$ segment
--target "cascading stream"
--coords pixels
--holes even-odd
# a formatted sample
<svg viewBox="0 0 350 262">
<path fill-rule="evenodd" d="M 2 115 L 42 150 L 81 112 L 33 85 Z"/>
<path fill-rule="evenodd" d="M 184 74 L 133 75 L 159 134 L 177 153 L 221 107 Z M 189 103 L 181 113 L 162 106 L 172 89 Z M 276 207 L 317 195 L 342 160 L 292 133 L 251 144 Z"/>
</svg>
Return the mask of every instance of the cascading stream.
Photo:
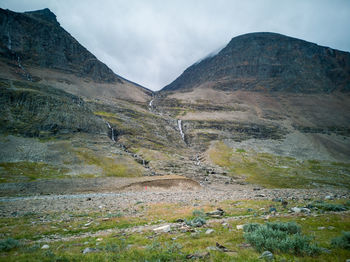
<svg viewBox="0 0 350 262">
<path fill-rule="evenodd" d="M 185 141 L 185 134 L 183 133 L 182 126 L 182 120 L 178 119 L 177 122 L 178 122 L 178 126 L 180 133 L 181 136 L 183 141 Z"/>
<path fill-rule="evenodd" d="M 111 129 L 111 138 L 114 143 L 115 141 L 114 134 L 114 130 L 109 123 L 110 122 L 106 122 L 108 126 L 109 129 Z"/>
<path fill-rule="evenodd" d="M 154 99 L 153 97 L 152 99 L 149 103 L 149 111 L 152 111 L 152 107 Z"/>
</svg>

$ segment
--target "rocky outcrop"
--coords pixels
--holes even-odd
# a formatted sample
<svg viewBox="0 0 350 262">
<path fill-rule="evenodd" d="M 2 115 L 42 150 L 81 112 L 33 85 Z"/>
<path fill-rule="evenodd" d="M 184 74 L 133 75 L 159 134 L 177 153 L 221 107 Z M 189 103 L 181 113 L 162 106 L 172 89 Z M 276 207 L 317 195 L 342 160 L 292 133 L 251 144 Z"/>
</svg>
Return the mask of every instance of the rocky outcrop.
<svg viewBox="0 0 350 262">
<path fill-rule="evenodd" d="M 67 73 L 72 73 L 80 77 L 88 77 L 97 82 L 102 82 L 113 83 L 117 82 L 122 83 L 122 78 L 113 73 L 113 71 L 100 61 L 67 32 L 63 29 L 57 21 L 55 15 L 48 9 L 22 13 L 18 13 L 6 10 L 0 8 L 0 56 L 17 60 L 19 59 L 24 65 L 37 66 L 45 68 L 61 70 Z"/>
<path fill-rule="evenodd" d="M 176 80 L 162 89 L 164 91 L 188 90 L 198 86 L 212 87 L 216 89 L 227 90 L 276 91 L 311 93 L 317 92 L 350 91 L 350 53 L 336 50 L 301 40 L 274 33 L 250 33 L 233 38 L 226 47 L 216 55 L 208 57 L 186 69 Z"/>
<path fill-rule="evenodd" d="M 107 127 L 100 117 L 95 116 L 86 103 L 78 97 L 50 87 L 27 82 L 13 81 L 0 79 L 0 132 L 4 134 L 15 134 L 30 137 L 51 137 L 55 135 L 70 134 L 77 132 L 92 133 L 106 133 Z"/>
</svg>

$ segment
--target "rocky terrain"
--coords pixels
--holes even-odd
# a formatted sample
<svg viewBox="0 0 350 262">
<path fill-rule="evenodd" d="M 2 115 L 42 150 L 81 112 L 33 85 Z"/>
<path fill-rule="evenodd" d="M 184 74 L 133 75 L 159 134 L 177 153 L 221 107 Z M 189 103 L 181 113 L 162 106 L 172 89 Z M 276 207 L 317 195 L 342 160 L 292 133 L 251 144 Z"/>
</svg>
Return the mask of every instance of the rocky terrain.
<svg viewBox="0 0 350 262">
<path fill-rule="evenodd" d="M 297 39 L 274 33 L 250 33 L 233 38 L 228 45 L 215 55 L 207 57 L 185 70 L 183 74 L 162 90 L 171 91 L 191 89 L 201 86 L 230 91 L 234 90 L 279 91 L 301 93 L 323 92 L 328 93 L 336 91 L 349 91 L 350 71 L 350 54 Z"/>
<path fill-rule="evenodd" d="M 332 239 L 349 230 L 350 146 L 350 57 L 348 53 L 273 33 L 255 33 L 236 37 L 216 55 L 207 57 L 190 67 L 177 79 L 159 92 L 153 92 L 114 73 L 61 27 L 54 14 L 48 9 L 22 13 L 0 9 L 0 261 L 183 261 L 190 258 L 208 261 L 258 261 L 260 256 L 275 257 L 277 261 L 333 261 L 335 257 L 344 260 L 350 257 L 349 250 L 333 244 Z M 261 251 L 249 238 L 242 225 L 253 223 L 287 223 L 296 221 L 306 236 L 302 241 L 307 250 L 296 247 L 272 252 L 272 246 Z M 311 249 L 309 235 L 314 236 Z"/>
</svg>

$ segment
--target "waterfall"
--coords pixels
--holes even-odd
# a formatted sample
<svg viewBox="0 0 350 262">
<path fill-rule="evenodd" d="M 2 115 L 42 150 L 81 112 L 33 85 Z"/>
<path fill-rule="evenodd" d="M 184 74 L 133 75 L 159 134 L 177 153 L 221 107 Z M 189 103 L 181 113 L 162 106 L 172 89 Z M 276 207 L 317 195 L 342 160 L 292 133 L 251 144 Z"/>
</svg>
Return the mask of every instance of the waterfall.
<svg viewBox="0 0 350 262">
<path fill-rule="evenodd" d="M 200 156 L 196 155 L 196 165 L 199 166 L 201 162 L 200 163 L 199 157 Z"/>
<path fill-rule="evenodd" d="M 114 130 L 109 123 L 110 122 L 106 122 L 108 126 L 109 129 L 111 129 L 111 138 L 114 143 L 115 141 L 114 134 Z"/>
<path fill-rule="evenodd" d="M 24 67 L 23 67 L 21 63 L 20 58 L 21 57 L 17 56 L 17 63 L 19 67 L 24 73 L 24 74 L 26 77 L 28 81 L 32 81 L 31 75 L 28 73 L 27 72 Z"/>
<path fill-rule="evenodd" d="M 12 48 L 12 43 L 9 31 L 8 31 L 7 35 L 8 33 L 8 49 L 11 50 Z"/>
<path fill-rule="evenodd" d="M 181 136 L 183 141 L 185 141 L 185 134 L 183 133 L 182 126 L 182 120 L 178 119 L 177 122 L 178 122 L 178 126 L 180 133 Z"/>
<path fill-rule="evenodd" d="M 152 111 L 152 107 L 154 99 L 153 97 L 152 99 L 149 103 L 149 111 Z"/>
</svg>

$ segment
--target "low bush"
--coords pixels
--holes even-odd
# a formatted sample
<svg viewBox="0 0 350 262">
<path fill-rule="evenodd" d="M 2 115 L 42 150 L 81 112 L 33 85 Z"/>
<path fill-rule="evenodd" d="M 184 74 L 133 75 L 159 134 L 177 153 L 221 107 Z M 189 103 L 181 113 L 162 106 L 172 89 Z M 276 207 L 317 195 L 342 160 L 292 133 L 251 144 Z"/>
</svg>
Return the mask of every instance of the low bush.
<svg viewBox="0 0 350 262">
<path fill-rule="evenodd" d="M 347 232 L 343 232 L 341 236 L 337 237 L 332 239 L 331 243 L 333 247 L 336 247 L 350 250 L 350 233 L 349 231 Z"/>
<path fill-rule="evenodd" d="M 320 201 L 316 202 L 314 202 L 310 204 L 307 205 L 308 208 L 316 208 L 322 211 L 328 211 L 339 212 L 348 210 L 348 207 L 344 205 L 340 204 L 336 204 L 328 203 Z"/>
<path fill-rule="evenodd" d="M 185 219 L 185 223 L 189 226 L 196 227 L 200 227 L 206 224 L 206 217 L 205 213 L 201 210 L 194 210 L 193 213 L 194 218 L 190 220 Z"/>
<path fill-rule="evenodd" d="M 296 255 L 315 255 L 320 253 L 320 248 L 313 244 L 312 243 L 312 239 L 309 237 L 301 234 L 301 227 L 294 222 L 289 222 L 287 223 L 278 223 L 256 224 L 248 224 L 244 226 L 244 237 L 257 251 L 261 252 L 267 250 L 271 252 L 277 252 L 288 253 Z"/>
<path fill-rule="evenodd" d="M 19 241 L 12 238 L 6 238 L 8 239 L 0 240 L 0 251 L 10 251 L 12 249 L 20 246 L 20 242 Z"/>
</svg>

